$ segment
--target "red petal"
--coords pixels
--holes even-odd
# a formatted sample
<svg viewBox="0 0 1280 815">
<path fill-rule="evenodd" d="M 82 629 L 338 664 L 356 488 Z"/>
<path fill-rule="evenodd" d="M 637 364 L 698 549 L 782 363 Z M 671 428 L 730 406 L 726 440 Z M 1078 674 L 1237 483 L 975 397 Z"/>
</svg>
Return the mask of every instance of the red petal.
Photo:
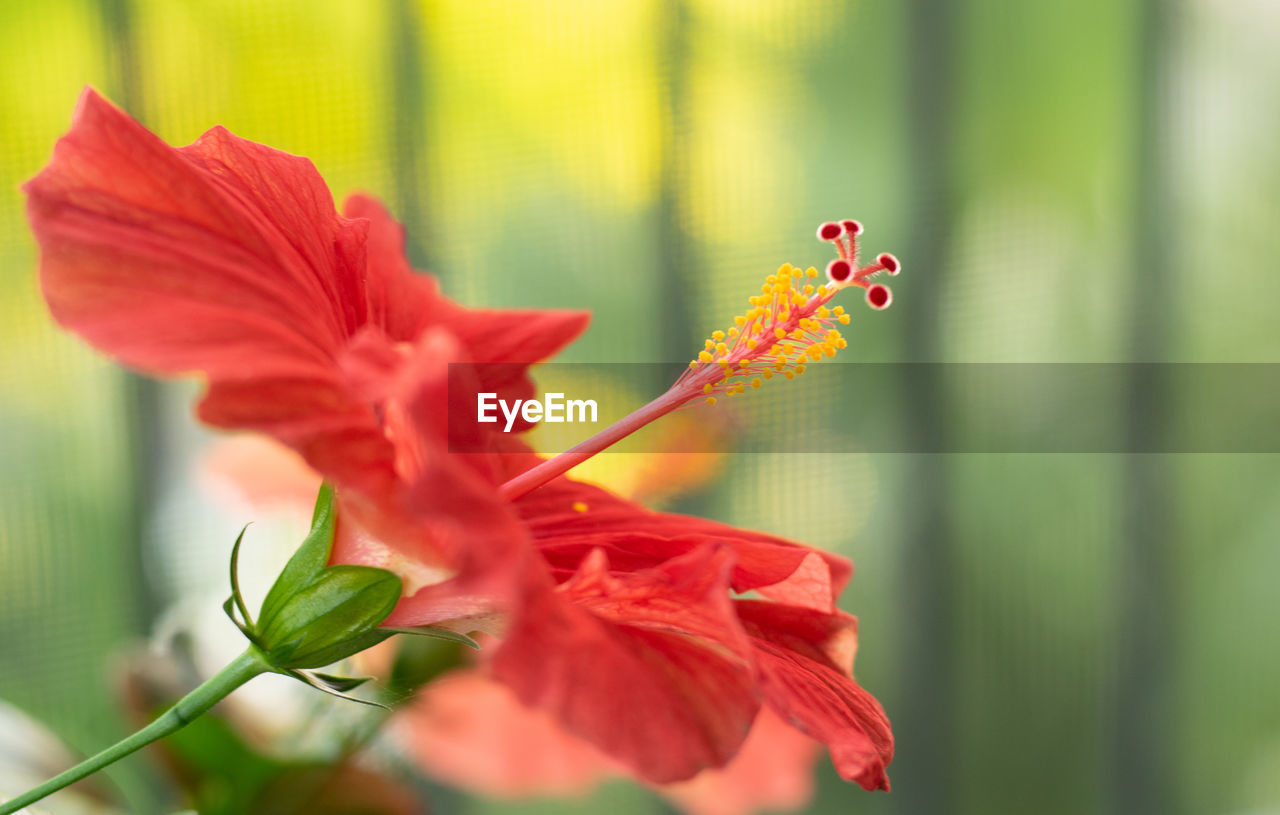
<svg viewBox="0 0 1280 815">
<path fill-rule="evenodd" d="M 797 812 L 803 810 L 812 798 L 814 789 L 814 766 L 820 747 L 815 741 L 784 722 L 766 706 L 759 713 L 741 750 L 727 766 L 718 770 L 706 770 L 689 781 L 661 788 L 662 794 L 675 802 L 680 810 L 688 815 L 753 815 L 759 811 Z"/>
<path fill-rule="evenodd" d="M 526 535 L 514 513 L 499 497 L 494 483 L 465 459 L 445 452 L 445 418 L 450 363 L 460 352 L 454 339 L 442 330 L 430 329 L 413 346 L 393 345 L 369 331 L 352 349 L 358 360 L 344 359 L 344 366 L 360 368 L 351 374 L 383 403 L 383 423 L 395 449 L 395 472 L 403 488 L 359 495 L 344 504 L 373 539 L 356 539 L 350 547 L 335 547 L 334 561 L 363 563 L 392 569 L 406 576 L 406 592 L 388 625 L 424 624 L 446 618 L 491 612 L 514 588 L 512 581 L 527 550 Z M 435 581 L 428 580 L 432 569 L 442 570 Z M 424 578 L 415 581 L 413 566 Z"/>
<path fill-rule="evenodd" d="M 591 554 L 571 580 L 550 591 L 543 577 L 533 572 L 525 587 L 524 603 L 493 663 L 495 675 L 513 688 L 524 703 L 552 711 L 566 727 L 653 782 L 664 783 L 688 778 L 703 768 L 723 765 L 738 749 L 758 708 L 758 689 L 747 657 L 750 650 L 736 622 L 725 586 L 731 558 L 726 548 L 706 547 L 653 569 L 619 576 L 611 575 L 603 549 Z"/>
<path fill-rule="evenodd" d="M 768 704 L 798 729 L 827 744 L 836 768 L 844 778 L 855 781 L 868 790 L 890 788 L 886 770 L 895 750 L 889 722 L 878 702 L 849 676 L 857 621 L 843 613 L 827 614 L 770 602 L 740 600 L 735 603 L 744 628 L 752 638 Z"/>
<path fill-rule="evenodd" d="M 735 555 L 732 589 L 739 592 L 757 590 L 771 598 L 824 611 L 833 611 L 836 598 L 853 570 L 847 559 L 778 537 L 689 516 L 654 512 L 596 487 L 562 477 L 523 496 L 514 504 L 556 577 L 563 579 L 576 570 L 581 559 L 594 548 L 605 548 L 615 569 L 632 570 L 652 567 L 668 559 L 710 544 L 730 545 Z M 586 512 L 579 512 L 574 506 L 587 506 Z M 509 463 L 511 456 L 500 456 Z"/>
<path fill-rule="evenodd" d="M 528 374 L 528 365 L 547 359 L 582 334 L 590 320 L 588 312 L 561 310 L 516 310 L 472 309 L 461 306 L 440 293 L 433 277 L 413 273 L 404 253 L 404 230 L 376 199 L 357 194 L 346 200 L 344 210 L 348 217 L 367 219 L 370 223 L 368 246 L 369 280 L 368 300 L 371 320 L 384 327 L 388 335 L 397 340 L 411 339 L 428 325 L 443 327 L 455 335 L 466 350 L 466 359 L 477 364 L 475 374 L 477 390 L 493 392 L 506 401 L 531 399 L 537 391 Z M 513 427 L 518 431 L 528 430 L 531 425 L 519 418 Z"/>
<path fill-rule="evenodd" d="M 86 92 L 77 109 L 71 131 L 57 143 L 51 164 L 27 184 L 29 218 L 43 250 L 42 283 L 55 318 L 101 348 L 140 368 L 169 373 L 199 369 L 212 375 L 312 372 L 330 362 L 365 310 L 359 283 L 365 227 L 338 218 L 322 181 L 309 161 L 237 138 L 217 127 L 188 148 L 173 149 L 91 90 Z"/>
<path fill-rule="evenodd" d="M 368 220 L 366 300 L 369 322 L 382 328 L 389 337 L 396 341 L 412 341 L 425 327 L 434 301 L 441 297 L 435 279 L 428 275 L 414 272 L 406 256 L 404 230 L 379 201 L 367 195 L 351 195 L 344 201 L 343 211 L 347 218 Z"/>
<path fill-rule="evenodd" d="M 523 706 L 506 686 L 485 676 L 479 669 L 455 671 L 427 685 L 396 717 L 402 737 L 426 773 L 453 785 L 489 796 L 516 797 L 583 794 L 615 769 L 611 763 L 588 743 L 564 731 L 550 714 Z"/>
<path fill-rule="evenodd" d="M 29 218 L 42 249 L 42 284 L 54 318 L 98 347 L 132 365 L 158 373 L 204 371 L 210 389 L 199 410 L 211 425 L 265 431 L 294 447 L 330 479 L 372 490 L 386 486 L 392 454 L 369 404 L 353 397 L 335 367 L 336 357 L 366 312 L 362 284 L 366 224 L 338 218 L 324 183 L 309 161 L 252 143 L 215 128 L 189 147 L 175 150 L 91 90 L 82 96 L 70 132 L 57 143 L 51 164 L 27 184 Z"/>
</svg>

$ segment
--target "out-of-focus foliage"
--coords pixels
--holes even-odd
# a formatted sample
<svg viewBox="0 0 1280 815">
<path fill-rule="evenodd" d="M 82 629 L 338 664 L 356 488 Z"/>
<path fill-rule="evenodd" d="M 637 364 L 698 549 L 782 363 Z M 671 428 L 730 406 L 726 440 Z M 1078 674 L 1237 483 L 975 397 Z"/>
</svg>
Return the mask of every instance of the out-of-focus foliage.
<svg viewBox="0 0 1280 815">
<path fill-rule="evenodd" d="M 34 259 L 17 186 L 45 162 L 83 84 L 94 84 L 171 142 L 188 142 L 211 124 L 312 158 L 338 195 L 360 188 L 382 196 L 407 223 L 415 261 L 438 272 L 450 294 L 470 304 L 591 308 L 596 323 L 565 359 L 635 363 L 686 358 L 780 262 L 823 263 L 812 227 L 833 216 L 862 219 L 871 249 L 895 251 L 905 266 L 888 313 L 855 312 L 846 359 L 889 361 L 1126 361 L 1136 326 L 1164 326 L 1150 361 L 1279 361 L 1280 151 L 1280 9 L 1266 0 L 890 2 L 886 0 L 627 0 L 299 3 L 49 0 L 0 6 L 0 461 L 0 695 L 49 723 L 74 746 L 89 752 L 123 732 L 108 669 L 112 655 L 151 628 L 158 607 L 220 585 L 229 544 L 245 520 L 201 497 L 193 456 L 204 438 L 186 416 L 190 387 L 143 388 L 51 326 L 34 283 Z M 1124 458 L 1104 455 L 827 456 L 729 455 L 721 482 L 685 507 L 843 551 L 859 565 L 845 605 L 862 618 L 858 676 L 901 725 L 893 795 L 872 797 L 825 774 L 815 812 L 913 812 L 926 788 L 953 813 L 1116 811 L 1147 792 L 1128 745 L 1146 745 L 1159 769 L 1156 792 L 1175 814 L 1280 809 L 1280 674 L 1275 577 L 1280 571 L 1276 456 L 1163 456 L 1157 465 L 1168 477 L 1158 506 L 1167 534 L 1134 565 L 1129 558 L 1135 494 Z M 835 432 L 858 417 L 858 395 L 799 381 L 764 393 L 770 418 Z M 580 811 L 657 812 L 663 805 L 646 793 L 612 784 Z M 903 559 L 911 518 L 942 512 L 934 560 Z M 1161 644 L 1148 694 L 1125 681 L 1131 642 Z M 926 466 L 946 501 L 922 507 L 904 476 Z M 441 810 L 474 813 L 513 809 L 435 790 Z M 1159 626 L 1126 616 L 1130 598 L 1149 595 L 1155 583 Z M 141 812 L 151 806 L 136 758 L 120 774 Z M 946 654 L 936 675 L 914 676 L 922 646 Z M 910 304 L 937 295 L 936 321 L 923 325 Z M 934 700 L 946 719 L 923 723 L 910 714 Z M 1158 236 L 1137 228 L 1150 211 L 1165 217 Z M 920 261 L 930 235 L 942 240 L 937 262 Z M 940 613 L 920 593 L 939 589 L 948 601 Z M 1140 269 L 1157 240 L 1165 263 Z M 1152 707 L 1146 718 L 1117 713 L 1133 703 Z M 639 396 L 659 383 L 627 383 Z"/>
</svg>

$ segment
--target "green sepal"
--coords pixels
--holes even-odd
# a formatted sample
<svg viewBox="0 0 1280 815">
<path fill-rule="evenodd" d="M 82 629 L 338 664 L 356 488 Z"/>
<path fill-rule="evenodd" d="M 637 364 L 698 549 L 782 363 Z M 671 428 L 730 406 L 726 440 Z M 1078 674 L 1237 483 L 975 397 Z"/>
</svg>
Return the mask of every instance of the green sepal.
<svg viewBox="0 0 1280 815">
<path fill-rule="evenodd" d="M 346 700 L 389 711 L 391 708 L 381 702 L 352 695 L 337 688 L 341 685 L 354 682 L 353 688 L 363 684 L 364 680 L 350 679 L 300 670 L 286 670 L 279 672 L 299 680 L 308 685 L 327 694 Z"/>
<path fill-rule="evenodd" d="M 345 693 L 355 689 L 371 681 L 373 677 L 345 677 L 313 671 L 307 673 L 312 677 L 322 682 L 330 688 L 341 693 Z"/>
<path fill-rule="evenodd" d="M 326 567 L 331 554 L 336 528 L 336 512 L 334 506 L 334 491 L 331 485 L 324 483 L 320 488 L 314 508 L 310 532 L 286 565 L 264 599 L 260 614 L 264 627 L 267 620 L 275 617 L 288 598 L 315 579 Z"/>
<path fill-rule="evenodd" d="M 237 622 L 242 631 L 251 630 L 254 626 L 253 620 L 244 601 L 238 578 L 238 563 L 239 553 L 248 524 L 241 529 L 234 543 L 230 559 L 230 580 L 232 595 L 230 599 L 238 610 L 244 622 L 243 627 Z M 233 623 L 236 617 L 232 616 Z M 231 616 L 230 610 L 227 615 Z"/>
<path fill-rule="evenodd" d="M 425 625 L 414 627 L 384 627 L 379 630 L 396 634 L 402 634 L 420 636 L 443 640 L 460 644 L 479 650 L 480 644 L 468 635 L 448 629 L 436 626 Z"/>
<path fill-rule="evenodd" d="M 223 608 L 275 672 L 292 677 L 326 693 L 352 701 L 383 707 L 381 703 L 347 694 L 368 680 L 330 675 L 310 670 L 338 662 L 376 645 L 397 634 L 406 634 L 479 649 L 479 644 L 469 636 L 438 626 L 378 627 L 394 609 L 402 593 L 401 579 L 392 572 L 372 567 L 352 565 L 328 565 L 336 532 L 336 517 L 333 488 L 323 484 L 318 495 L 309 534 L 286 565 L 265 598 L 257 622 L 252 619 L 240 591 L 237 573 L 238 557 L 245 530 L 237 538 L 231 557 L 231 595 Z"/>
</svg>

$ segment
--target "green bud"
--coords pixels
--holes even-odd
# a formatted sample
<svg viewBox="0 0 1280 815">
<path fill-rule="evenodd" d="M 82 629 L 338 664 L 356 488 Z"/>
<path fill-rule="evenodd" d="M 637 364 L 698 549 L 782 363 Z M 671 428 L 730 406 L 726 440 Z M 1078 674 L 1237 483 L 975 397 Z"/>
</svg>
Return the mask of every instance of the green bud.
<svg viewBox="0 0 1280 815">
<path fill-rule="evenodd" d="M 256 628 L 256 634 L 268 662 L 278 668 L 291 669 L 320 667 L 338 661 L 379 643 L 395 632 L 379 630 L 378 625 L 391 613 L 399 599 L 402 587 L 399 577 L 388 571 L 365 566 L 335 566 L 323 569 L 313 580 L 285 596 L 272 610 L 272 616 L 262 616 Z"/>
<path fill-rule="evenodd" d="M 282 571 L 265 598 L 257 623 L 252 620 L 241 597 L 235 572 L 241 538 L 233 549 L 231 575 L 233 595 L 226 605 L 230 614 L 233 606 L 244 620 L 237 623 L 273 668 L 283 673 L 331 664 L 380 643 L 396 632 L 377 628 L 396 606 L 402 591 L 401 578 L 388 571 L 366 566 L 346 565 L 328 566 L 336 529 L 333 489 L 326 483 L 318 494 L 310 533 Z"/>
</svg>

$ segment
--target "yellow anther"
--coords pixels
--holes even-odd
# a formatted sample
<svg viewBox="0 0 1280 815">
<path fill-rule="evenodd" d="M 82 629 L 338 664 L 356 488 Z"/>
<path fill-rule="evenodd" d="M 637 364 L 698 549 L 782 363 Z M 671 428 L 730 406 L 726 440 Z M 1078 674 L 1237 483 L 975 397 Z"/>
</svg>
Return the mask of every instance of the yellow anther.
<svg viewBox="0 0 1280 815">
<path fill-rule="evenodd" d="M 735 384 L 732 392 L 736 394 L 740 394 L 744 392 L 744 384 L 740 382 Z"/>
<path fill-rule="evenodd" d="M 589 508 L 587 504 L 583 502 L 579 501 L 573 503 L 572 507 L 574 511 L 579 513 L 583 513 L 587 512 Z"/>
<path fill-rule="evenodd" d="M 784 376 L 785 376 L 787 380 L 793 380 L 795 377 L 795 373 L 790 370 L 784 372 Z"/>
<path fill-rule="evenodd" d="M 803 363 L 796 366 L 794 370 L 796 375 L 800 375 L 804 373 L 806 369 L 805 363 L 804 365 Z"/>
<path fill-rule="evenodd" d="M 846 339 L 841 338 L 836 341 L 836 347 L 840 349 L 846 348 L 848 344 Z"/>
<path fill-rule="evenodd" d="M 713 397 L 709 397 L 705 400 L 707 405 L 716 405 L 717 401 L 716 397 L 712 396 Z"/>
<path fill-rule="evenodd" d="M 774 375 L 773 371 L 767 369 L 762 372 L 763 379 L 767 380 L 771 379 Z"/>
<path fill-rule="evenodd" d="M 747 319 L 745 316 L 735 316 L 734 321 L 736 326 L 742 327 L 746 323 Z"/>
<path fill-rule="evenodd" d="M 802 340 L 804 337 L 804 333 L 801 329 L 797 328 L 790 333 L 790 337 L 795 340 Z"/>
<path fill-rule="evenodd" d="M 738 331 L 737 328 L 730 328 L 727 335 L 731 338 L 737 335 Z"/>
<path fill-rule="evenodd" d="M 829 346 L 824 349 L 823 353 L 829 358 L 836 356 L 836 349 Z"/>
<path fill-rule="evenodd" d="M 818 270 L 814 267 L 809 267 L 805 273 L 808 277 L 812 278 L 816 278 L 818 275 Z"/>
<path fill-rule="evenodd" d="M 750 364 L 748 360 L 744 358 L 739 361 L 739 367 L 746 368 Z"/>
<path fill-rule="evenodd" d="M 838 305 L 832 309 L 832 313 L 837 316 L 844 314 L 845 310 L 843 306 Z"/>
<path fill-rule="evenodd" d="M 766 278 L 767 283 L 774 284 L 778 282 L 778 277 L 775 275 L 771 275 Z"/>
<path fill-rule="evenodd" d="M 717 330 L 712 332 L 712 339 L 718 342 L 725 339 L 725 331 Z"/>
<path fill-rule="evenodd" d="M 816 312 L 818 318 L 824 319 L 830 316 L 831 312 L 826 306 L 820 306 Z"/>
<path fill-rule="evenodd" d="M 704 393 L 711 394 L 714 389 L 710 383 L 706 383 L 703 388 Z"/>
<path fill-rule="evenodd" d="M 760 378 L 756 378 L 751 381 L 751 386 L 753 389 L 757 389 L 761 387 L 763 383 Z"/>
<path fill-rule="evenodd" d="M 753 349 L 757 347 L 758 343 L 756 339 L 752 338 L 747 340 L 746 345 L 748 349 Z"/>
<path fill-rule="evenodd" d="M 704 350 L 698 355 L 698 360 L 702 362 L 709 362 L 713 361 L 713 357 L 709 352 Z"/>
<path fill-rule="evenodd" d="M 851 318 L 849 314 L 840 314 L 839 317 L 839 323 L 848 325 L 851 321 Z"/>
<path fill-rule="evenodd" d="M 786 330 L 780 327 L 774 328 L 775 337 L 780 340 L 786 337 Z"/>
<path fill-rule="evenodd" d="M 813 284 L 806 284 L 803 288 L 803 293 L 806 295 L 812 295 L 815 290 Z"/>
<path fill-rule="evenodd" d="M 718 360 L 718 364 L 719 364 L 722 370 L 727 372 L 729 370 L 730 366 L 728 362 L 722 359 L 723 360 Z"/>
<path fill-rule="evenodd" d="M 704 342 L 705 349 L 710 350 L 715 347 L 714 341 L 709 339 Z"/>
<path fill-rule="evenodd" d="M 697 360 L 692 360 L 689 364 L 690 369 L 696 369 L 698 362 Z"/>
<path fill-rule="evenodd" d="M 724 354 L 727 350 L 727 343 L 721 342 L 715 345 L 715 352 L 719 354 Z"/>
</svg>

